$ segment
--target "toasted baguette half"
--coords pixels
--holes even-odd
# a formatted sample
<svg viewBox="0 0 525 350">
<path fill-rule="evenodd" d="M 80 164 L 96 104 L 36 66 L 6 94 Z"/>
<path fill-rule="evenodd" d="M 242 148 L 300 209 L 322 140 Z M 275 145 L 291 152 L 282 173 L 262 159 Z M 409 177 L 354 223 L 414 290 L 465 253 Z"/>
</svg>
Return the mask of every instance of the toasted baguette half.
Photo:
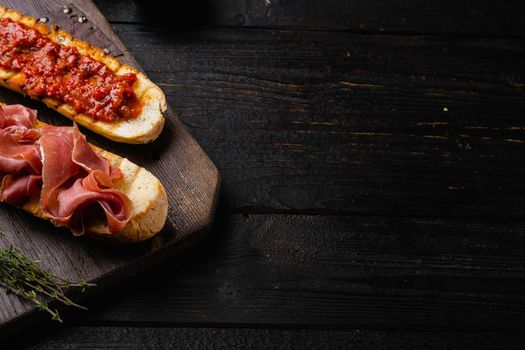
<svg viewBox="0 0 525 350">
<path fill-rule="evenodd" d="M 86 55 L 107 65 L 115 74 L 120 75 L 133 72 L 138 78 L 133 87 L 134 91 L 142 106 L 141 113 L 135 118 L 124 120 L 118 120 L 114 122 L 106 122 L 94 119 L 82 113 L 77 113 L 72 106 L 61 101 L 51 98 L 44 97 L 41 101 L 64 116 L 93 131 L 112 140 L 125 143 L 138 144 L 147 143 L 156 139 L 162 131 L 164 124 L 164 118 L 162 113 L 166 110 L 167 106 L 165 95 L 160 88 L 147 78 L 144 74 L 133 68 L 120 62 L 117 58 L 106 53 L 100 48 L 75 38 L 67 32 L 45 24 L 32 17 L 26 16 L 14 10 L 0 5 L 0 18 L 8 18 L 37 30 L 57 44 L 76 47 L 80 54 Z M 20 87 L 24 79 L 24 74 L 0 68 L 0 85 L 12 90 L 24 94 Z"/>
<path fill-rule="evenodd" d="M 106 227 L 102 224 L 87 228 L 86 235 L 107 240 L 124 243 L 130 243 L 143 241 L 152 237 L 160 231 L 164 227 L 167 216 L 168 208 L 168 202 L 166 193 L 164 188 L 160 181 L 155 176 L 145 169 L 131 162 L 127 159 L 101 149 L 93 145 L 90 146 L 100 155 L 122 171 L 124 178 L 117 183 L 115 187 L 128 196 L 132 203 L 132 210 L 131 219 L 122 231 L 115 233 L 110 233 Z M 33 198 L 21 208 L 42 219 L 52 221 L 56 226 L 61 226 L 54 222 L 50 218 L 43 210 L 38 198 Z M 38 121 L 37 127 L 43 127 L 45 123 Z"/>
</svg>

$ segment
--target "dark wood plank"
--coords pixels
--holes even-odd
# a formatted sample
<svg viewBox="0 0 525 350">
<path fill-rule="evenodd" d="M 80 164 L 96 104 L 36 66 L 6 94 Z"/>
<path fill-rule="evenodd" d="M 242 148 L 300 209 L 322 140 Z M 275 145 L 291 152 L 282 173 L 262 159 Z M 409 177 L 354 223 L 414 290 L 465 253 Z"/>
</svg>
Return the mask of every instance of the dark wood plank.
<svg viewBox="0 0 525 350">
<path fill-rule="evenodd" d="M 168 195 L 170 206 L 167 224 L 161 233 L 152 240 L 139 245 L 119 247 L 103 242 L 75 238 L 66 230 L 55 228 L 51 225 L 8 205 L 1 205 L 0 221 L 7 237 L 0 242 L 0 246 L 14 245 L 20 248 L 30 257 L 43 260 L 43 265 L 57 275 L 75 280 L 82 279 L 98 283 L 98 287 L 89 292 L 94 293 L 150 266 L 168 256 L 203 238 L 204 230 L 211 222 L 218 192 L 219 180 L 217 170 L 180 121 L 170 109 L 166 114 L 167 124 L 161 137 L 155 143 L 145 146 L 120 145 L 106 140 L 92 133 L 87 133 L 90 141 L 142 165 L 159 177 L 165 186 Z M 74 2 L 74 14 L 87 13 L 89 20 L 82 29 L 79 23 L 66 18 L 58 22 L 65 29 L 69 28 L 83 39 L 88 40 L 93 34 L 98 41 L 106 40 L 107 46 L 124 54 L 123 59 L 132 64 L 136 63 L 100 13 L 90 1 L 79 0 Z M 0 295 L 0 336 L 39 318 L 34 307 L 28 303 L 23 303 L 15 297 L 6 295 L 2 289 Z M 1 3 L 17 8 L 34 17 L 48 16 L 53 21 L 62 16 L 63 1 L 34 2 L 30 1 L 2 1 Z M 11 92 L 1 90 L 0 100 L 10 103 L 22 103 L 39 109 L 41 119 L 54 124 L 71 124 L 66 119 L 45 109 L 40 103 L 28 100 Z"/>
<path fill-rule="evenodd" d="M 51 336 L 41 331 L 36 334 L 35 338 L 16 341 L 11 344 L 20 350 L 90 349 L 173 349 L 294 349 L 395 349 L 459 349 L 463 350 L 474 349 L 521 349 L 525 338 L 522 334 L 438 332 L 419 332 L 368 330 L 327 330 L 293 329 L 284 330 L 274 329 L 219 328 L 162 328 L 106 327 L 63 327 Z"/>
<path fill-rule="evenodd" d="M 191 131 L 221 169 L 226 204 L 236 211 L 334 213 L 356 213 L 370 215 L 387 215 L 522 218 L 525 211 L 525 188 L 522 180 L 525 169 L 525 125 L 522 118 L 525 108 L 524 41 L 507 39 L 443 38 L 424 36 L 369 36 L 334 33 L 217 29 L 202 31 L 194 37 L 191 31 L 171 31 L 131 25 L 117 25 L 116 29 L 152 78 L 164 88 L 170 101 Z"/>
<path fill-rule="evenodd" d="M 74 325 L 156 325 L 221 327 L 225 325 L 316 327 L 393 328 L 397 329 L 494 331 L 523 330 L 525 318 L 525 265 L 523 252 L 525 248 L 525 221 L 504 222 L 500 221 L 337 216 L 236 215 L 219 224 L 214 230 L 210 241 L 177 260 L 163 265 L 119 287 L 112 289 L 89 304 L 91 311 L 67 317 Z"/>
<path fill-rule="evenodd" d="M 159 0 L 134 0 L 95 0 L 96 4 L 101 7 L 109 20 L 114 22 L 143 23 L 158 26 L 183 27 L 226 26 L 240 27 L 283 28 L 306 30 L 334 30 L 361 33 L 400 33 L 451 34 L 491 36 L 525 36 L 525 30 L 521 24 L 525 14 L 525 9 L 521 1 L 517 0 L 498 2 L 490 0 L 444 1 L 433 0 L 427 1 L 397 1 L 379 0 L 372 3 L 356 0 L 333 0 L 328 3 L 322 0 L 304 1 L 269 0 L 261 1 L 231 0 L 202 0 L 187 2 L 175 2 L 170 5 L 170 11 L 165 11 L 166 4 Z"/>
</svg>

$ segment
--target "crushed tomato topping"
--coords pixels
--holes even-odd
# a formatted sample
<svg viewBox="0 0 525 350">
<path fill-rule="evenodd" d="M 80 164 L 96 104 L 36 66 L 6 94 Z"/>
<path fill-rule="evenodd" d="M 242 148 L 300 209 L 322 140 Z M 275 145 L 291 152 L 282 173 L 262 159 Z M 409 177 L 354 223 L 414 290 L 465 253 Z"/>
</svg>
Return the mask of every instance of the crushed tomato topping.
<svg viewBox="0 0 525 350">
<path fill-rule="evenodd" d="M 121 75 L 115 74 L 107 65 L 88 56 L 80 54 L 75 47 L 57 44 L 42 34 L 37 30 L 20 23 L 5 18 L 0 20 L 0 67 L 6 69 L 23 73 L 24 78 L 22 82 L 13 82 L 20 86 L 25 93 L 31 97 L 38 98 L 51 97 L 70 104 L 79 113 L 83 113 L 93 118 L 107 122 L 123 119 L 135 118 L 140 112 L 141 105 L 132 87 L 137 79 L 136 75 L 132 73 Z"/>
</svg>

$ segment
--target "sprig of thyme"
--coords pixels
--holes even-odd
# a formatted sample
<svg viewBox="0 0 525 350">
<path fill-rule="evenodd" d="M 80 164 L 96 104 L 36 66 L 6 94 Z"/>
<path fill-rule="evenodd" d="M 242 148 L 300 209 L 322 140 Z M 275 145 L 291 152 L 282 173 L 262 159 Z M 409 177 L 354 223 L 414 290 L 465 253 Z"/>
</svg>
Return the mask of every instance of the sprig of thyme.
<svg viewBox="0 0 525 350">
<path fill-rule="evenodd" d="M 80 288 L 83 293 L 85 288 L 94 285 L 82 280 L 76 283 L 70 281 L 56 276 L 45 270 L 41 266 L 41 261 L 36 260 L 32 260 L 26 256 L 17 248 L 11 247 L 9 248 L 0 249 L 0 286 L 2 286 L 9 292 L 14 294 L 35 304 L 38 310 L 44 311 L 50 314 L 52 319 L 57 321 L 62 322 L 59 312 L 50 308 L 48 303 L 52 301 L 61 303 L 61 304 L 86 310 L 86 308 L 74 302 L 65 295 L 65 291 L 69 288 L 74 287 Z M 0 238 L 5 234 L 0 230 Z"/>
</svg>

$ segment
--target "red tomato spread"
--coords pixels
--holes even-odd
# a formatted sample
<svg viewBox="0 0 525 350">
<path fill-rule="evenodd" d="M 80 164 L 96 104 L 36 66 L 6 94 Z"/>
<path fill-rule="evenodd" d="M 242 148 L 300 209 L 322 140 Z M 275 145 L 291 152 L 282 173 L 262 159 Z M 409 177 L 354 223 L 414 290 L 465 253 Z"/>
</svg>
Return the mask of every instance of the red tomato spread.
<svg viewBox="0 0 525 350">
<path fill-rule="evenodd" d="M 64 102 L 70 105 L 79 113 L 83 113 L 95 119 L 109 122 L 122 119 L 134 118 L 140 113 L 141 107 L 132 86 L 138 77 L 134 74 L 117 75 L 105 64 L 86 55 L 81 55 L 75 47 L 57 44 L 36 30 L 20 23 L 5 18 L 0 20 L 0 67 L 12 71 L 23 73 L 23 81 L 17 83 L 28 96 L 35 98 L 50 97 Z"/>
</svg>

